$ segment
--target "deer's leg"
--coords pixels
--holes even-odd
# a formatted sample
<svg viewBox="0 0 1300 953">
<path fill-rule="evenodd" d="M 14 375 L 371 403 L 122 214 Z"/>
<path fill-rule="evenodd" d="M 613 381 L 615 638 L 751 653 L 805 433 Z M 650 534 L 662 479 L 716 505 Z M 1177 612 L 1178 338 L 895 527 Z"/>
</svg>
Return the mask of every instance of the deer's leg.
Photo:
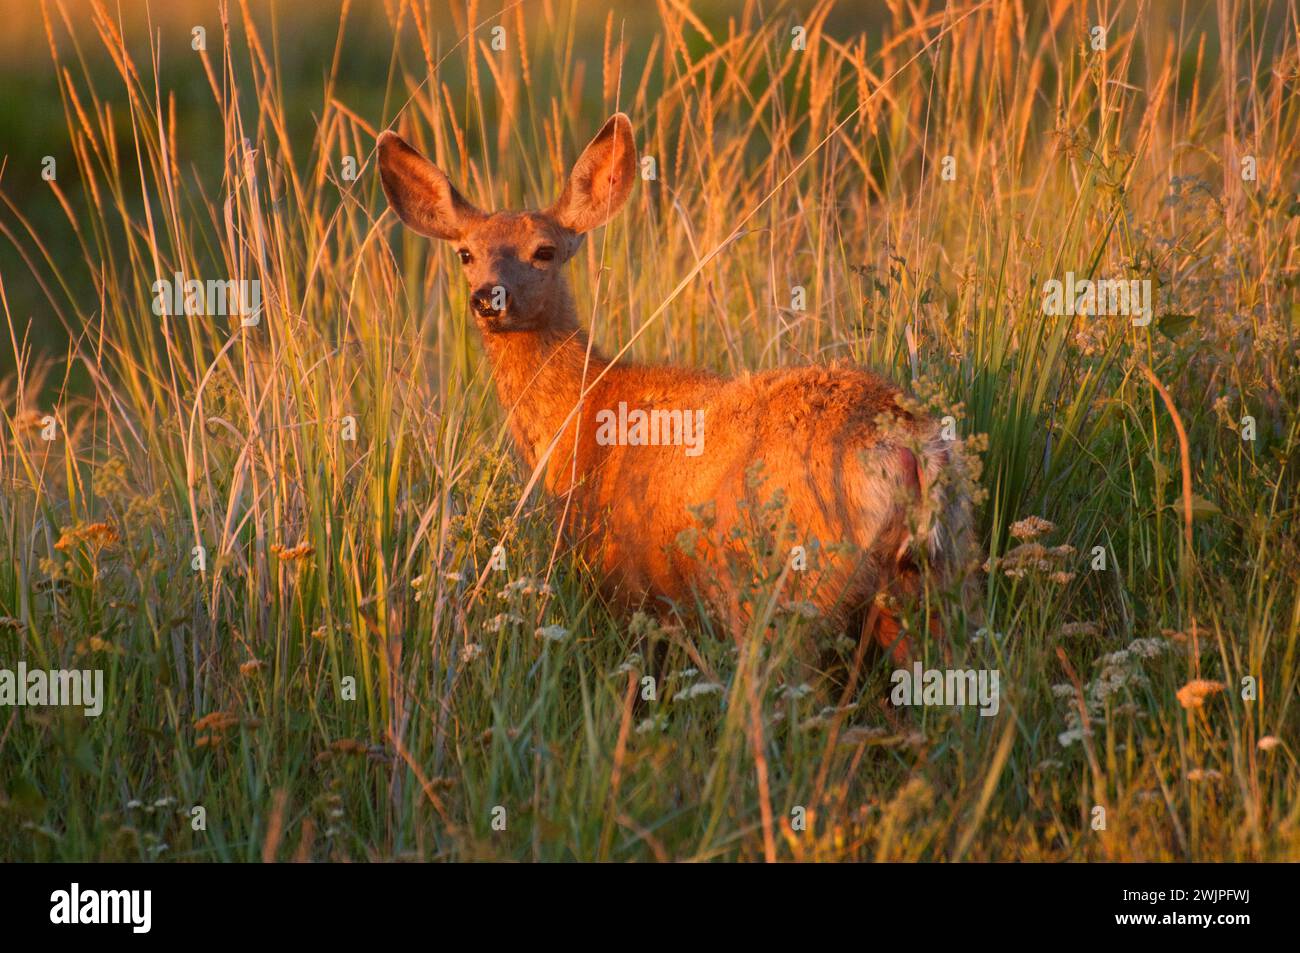
<svg viewBox="0 0 1300 953">
<path fill-rule="evenodd" d="M 905 664 L 918 657 L 916 633 L 908 629 L 904 617 L 904 609 L 915 610 L 919 608 L 923 587 L 921 574 L 913 568 L 904 568 L 888 579 L 877 594 L 874 603 L 877 619 L 871 635 L 882 648 L 889 652 L 896 663 Z M 932 641 L 940 646 L 947 658 L 948 648 L 939 614 L 933 611 L 928 618 L 928 631 Z"/>
<path fill-rule="evenodd" d="M 877 595 L 871 616 L 875 618 L 869 635 L 898 665 L 907 665 L 916 655 L 913 640 L 903 624 L 900 607 L 896 598 L 887 590 L 883 590 Z"/>
</svg>

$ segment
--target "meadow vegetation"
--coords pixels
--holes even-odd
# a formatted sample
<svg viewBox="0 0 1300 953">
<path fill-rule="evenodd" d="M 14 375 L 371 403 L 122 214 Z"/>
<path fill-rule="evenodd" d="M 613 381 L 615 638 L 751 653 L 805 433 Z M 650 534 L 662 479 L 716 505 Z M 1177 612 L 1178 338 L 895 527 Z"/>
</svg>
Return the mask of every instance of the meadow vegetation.
<svg viewBox="0 0 1300 953">
<path fill-rule="evenodd" d="M 625 3 L 604 12 L 570 1 L 188 4 L 122 13 L 109 0 L 46 0 L 14 27 L 52 88 L 41 136 L 0 147 L 0 296 L 11 368 L 0 389 L 0 667 L 102 668 L 108 695 L 104 710 L 0 708 L 0 858 L 15 860 L 1156 860 L 1299 859 L 1300 514 L 1296 501 L 1300 396 L 1300 27 L 1295 4 L 889 2 L 865 15 L 846 2 Z M 926 664 L 1001 672 L 1001 711 L 889 705 L 891 659 L 871 652 L 845 698 L 810 683 L 795 650 L 808 622 L 765 575 L 754 597 L 776 607 L 738 644 L 701 619 L 677 626 L 611 612 L 557 535 L 555 514 L 514 458 L 451 248 L 404 231 L 383 202 L 371 152 L 381 129 L 397 128 L 482 208 L 538 206 L 553 199 L 576 153 L 614 110 L 627 111 L 654 174 L 569 266 L 580 314 L 605 354 L 737 373 L 804 362 L 856 361 L 905 386 L 980 459 L 981 626 L 916 627 Z M 1043 284 L 1066 275 L 1151 281 L 1154 320 L 1045 314 Z M 175 275 L 260 281 L 261 319 L 154 314 L 154 280 Z M 655 645 L 666 654 L 654 701 L 639 698 Z M 310 68 L 283 58 L 323 37 L 324 59 Z M 783 553 L 764 546 L 758 512 L 754 552 L 778 571 Z"/>
</svg>

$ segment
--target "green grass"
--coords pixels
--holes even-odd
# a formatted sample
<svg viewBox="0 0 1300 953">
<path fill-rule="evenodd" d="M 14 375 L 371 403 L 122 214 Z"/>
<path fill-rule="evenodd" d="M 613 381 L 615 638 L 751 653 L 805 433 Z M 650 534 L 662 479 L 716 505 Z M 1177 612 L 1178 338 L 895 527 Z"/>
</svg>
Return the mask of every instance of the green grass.
<svg viewBox="0 0 1300 953">
<path fill-rule="evenodd" d="M 1069 3 L 1016 20 L 995 4 L 958 3 L 921 21 L 798 4 L 626 7 L 600 22 L 568 2 L 410 10 L 386 23 L 378 5 L 355 4 L 337 42 L 342 62 L 383 61 L 374 75 L 282 63 L 282 51 L 334 23 L 288 3 L 248 20 L 236 5 L 227 37 L 210 11 L 207 57 L 188 49 L 189 10 L 162 18 L 164 72 L 191 90 L 181 135 L 150 67 L 148 29 L 88 0 L 75 20 L 48 8 L 53 45 L 41 69 L 58 81 L 47 140 L 5 155 L 0 187 L 1 291 L 14 371 L 4 385 L 0 481 L 0 667 L 103 668 L 109 701 L 98 719 L 67 708 L 0 708 L 0 857 L 9 860 L 503 859 L 1300 860 L 1300 770 L 1297 766 L 1300 519 L 1296 506 L 1300 386 L 1297 220 L 1300 55 L 1294 3 L 1265 14 L 1232 0 L 1196 14 L 1172 4 L 1115 4 L 1105 52 L 1089 48 L 1090 21 Z M 376 132 L 394 122 L 483 207 L 548 202 L 577 151 L 616 107 L 626 110 L 658 173 L 571 265 L 580 312 L 605 352 L 735 372 L 812 361 L 855 360 L 909 387 L 981 456 L 984 631 L 923 639 L 926 663 L 1001 672 L 1001 713 L 888 704 L 890 661 L 872 655 L 845 705 L 798 667 L 805 624 L 779 613 L 768 638 L 729 643 L 705 621 L 675 630 L 613 614 L 596 598 L 593 576 L 557 543 L 554 515 L 515 462 L 450 250 L 402 231 L 386 210 L 369 155 Z M 1042 282 L 1066 274 L 1150 279 L 1162 296 L 1154 324 L 1044 315 Z M 155 318 L 151 283 L 176 270 L 194 277 L 258 277 L 267 313 L 253 329 L 229 318 Z M 1052 522 L 1045 565 L 1016 576 L 1011 524 L 1033 514 Z M 655 701 L 637 701 L 654 645 L 667 652 Z M 1190 709 L 1175 694 L 1198 677 L 1226 687 Z M 33 344 L 32 327 L 56 321 L 67 331 L 67 348 Z M 1188 441 L 1184 464 L 1174 418 L 1144 367 L 1164 386 Z M 44 152 L 62 156 L 56 183 L 39 179 Z M 1241 181 L 1238 154 L 1257 157 L 1257 179 Z M 807 50 L 789 49 L 793 25 L 807 27 Z M 495 24 L 507 26 L 507 51 L 489 48 Z M 45 44 L 44 26 L 28 22 L 28 48 Z M 807 289 L 807 311 L 790 310 L 792 287 Z"/>
</svg>

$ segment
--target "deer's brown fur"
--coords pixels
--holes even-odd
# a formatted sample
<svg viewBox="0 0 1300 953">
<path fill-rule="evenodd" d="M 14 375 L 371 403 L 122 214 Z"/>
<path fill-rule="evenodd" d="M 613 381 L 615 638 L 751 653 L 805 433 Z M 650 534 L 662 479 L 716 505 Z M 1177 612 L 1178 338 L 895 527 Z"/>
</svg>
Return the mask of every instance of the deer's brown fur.
<svg viewBox="0 0 1300 953">
<path fill-rule="evenodd" d="M 569 538 L 602 573 L 607 593 L 625 605 L 690 605 L 698 598 L 739 635 L 749 621 L 736 573 L 741 542 L 732 533 L 757 501 L 753 466 L 761 462 L 762 498 L 783 494 L 787 544 L 832 546 L 786 580 L 789 595 L 814 604 L 829 625 L 839 627 L 881 595 L 903 595 L 918 588 L 918 552 L 949 577 L 965 565 L 970 533 L 969 502 L 944 476 L 953 462 L 933 420 L 909 412 L 898 389 L 871 373 L 847 366 L 816 366 L 767 371 L 729 379 L 698 370 L 610 363 L 591 347 L 580 325 L 562 267 L 580 246 L 584 232 L 603 224 L 620 208 L 631 190 L 636 168 L 630 121 L 620 113 L 609 120 L 578 160 L 559 200 L 547 211 L 484 213 L 461 197 L 438 169 L 390 132 L 379 137 L 380 170 L 385 193 L 403 222 L 420 233 L 454 242 L 470 282 L 472 307 L 517 448 L 530 470 L 543 461 L 545 489 L 558 500 Z M 607 445 L 597 441 L 598 414 L 623 402 L 630 409 L 703 410 L 703 451 L 692 457 L 682 445 Z M 899 656 L 907 654 L 894 614 L 886 606 L 874 634 Z M 712 509 L 711 525 L 700 526 L 700 505 Z"/>
</svg>

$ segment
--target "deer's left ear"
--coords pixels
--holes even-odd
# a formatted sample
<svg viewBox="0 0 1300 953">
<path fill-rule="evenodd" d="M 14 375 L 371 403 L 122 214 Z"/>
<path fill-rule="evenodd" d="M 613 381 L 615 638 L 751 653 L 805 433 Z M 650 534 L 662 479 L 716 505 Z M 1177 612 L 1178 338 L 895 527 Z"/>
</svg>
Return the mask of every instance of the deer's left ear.
<svg viewBox="0 0 1300 953">
<path fill-rule="evenodd" d="M 637 168 L 635 147 L 630 119 L 624 113 L 617 113 L 609 119 L 576 161 L 561 195 L 549 212 L 559 223 L 577 234 L 581 234 L 606 223 L 623 205 L 630 194 Z"/>
</svg>

